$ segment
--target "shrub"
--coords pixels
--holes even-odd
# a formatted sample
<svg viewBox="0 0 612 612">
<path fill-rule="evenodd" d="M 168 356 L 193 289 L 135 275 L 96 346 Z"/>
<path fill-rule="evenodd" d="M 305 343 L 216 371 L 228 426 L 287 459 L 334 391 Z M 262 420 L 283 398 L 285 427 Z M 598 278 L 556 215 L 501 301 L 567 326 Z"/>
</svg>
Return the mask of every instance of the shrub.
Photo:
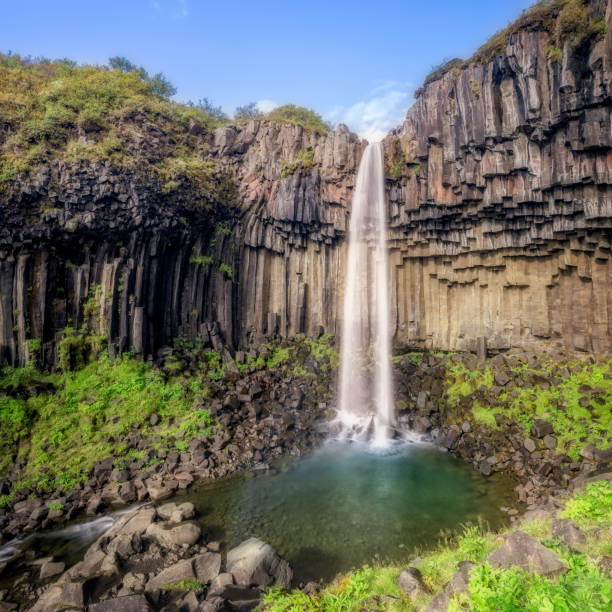
<svg viewBox="0 0 612 612">
<path fill-rule="evenodd" d="M 320 134 L 326 134 L 331 130 L 331 126 L 321 118 L 319 114 L 309 109 L 289 104 L 273 109 L 266 117 L 271 120 L 283 123 L 291 123 L 299 125 L 305 129 Z"/>
</svg>

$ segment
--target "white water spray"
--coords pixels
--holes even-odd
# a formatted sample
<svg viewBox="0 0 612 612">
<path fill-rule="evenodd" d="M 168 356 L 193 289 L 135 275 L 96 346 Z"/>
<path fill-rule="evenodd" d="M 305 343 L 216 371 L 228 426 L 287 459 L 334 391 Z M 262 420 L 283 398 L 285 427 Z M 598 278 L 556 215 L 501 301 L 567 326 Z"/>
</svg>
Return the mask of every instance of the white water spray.
<svg viewBox="0 0 612 612">
<path fill-rule="evenodd" d="M 386 218 L 382 143 L 372 143 L 367 146 L 360 163 L 351 213 L 345 287 L 343 331 L 341 341 L 341 357 L 340 390 L 338 420 L 346 437 L 369 439 L 377 446 L 385 446 L 391 437 L 391 428 L 395 422 L 392 394 L 388 286 L 388 259 L 386 239 Z"/>
</svg>

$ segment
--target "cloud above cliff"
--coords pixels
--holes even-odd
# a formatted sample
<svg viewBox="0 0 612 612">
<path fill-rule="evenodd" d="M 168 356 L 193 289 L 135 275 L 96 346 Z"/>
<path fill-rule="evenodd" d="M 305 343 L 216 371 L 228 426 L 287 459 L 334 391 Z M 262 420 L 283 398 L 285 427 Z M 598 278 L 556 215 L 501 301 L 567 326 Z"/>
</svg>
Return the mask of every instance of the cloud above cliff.
<svg viewBox="0 0 612 612">
<path fill-rule="evenodd" d="M 378 83 L 369 93 L 365 99 L 348 106 L 337 106 L 323 117 L 334 124 L 344 123 L 353 131 L 370 141 L 380 140 L 393 128 L 399 125 L 403 120 L 407 110 L 413 100 L 413 87 L 411 83 L 390 80 Z"/>
</svg>

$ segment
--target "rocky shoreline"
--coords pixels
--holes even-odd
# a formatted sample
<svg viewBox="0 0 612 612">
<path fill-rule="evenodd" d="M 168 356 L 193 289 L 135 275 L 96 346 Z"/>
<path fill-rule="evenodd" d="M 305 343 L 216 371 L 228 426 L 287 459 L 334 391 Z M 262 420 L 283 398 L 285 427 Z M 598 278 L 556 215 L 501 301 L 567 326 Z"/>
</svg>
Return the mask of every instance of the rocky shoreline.
<svg viewBox="0 0 612 612">
<path fill-rule="evenodd" d="M 316 448 L 324 440 L 327 422 L 334 406 L 329 402 L 332 371 L 324 375 L 317 371 L 319 364 L 307 358 L 304 364 L 319 376 L 308 377 L 255 368 L 212 400 L 209 409 L 221 427 L 212 437 L 192 438 L 185 452 L 156 451 L 157 461 L 145 468 L 145 458 L 119 467 L 109 458 L 95 464 L 90 480 L 75 490 L 33 499 L 27 491 L 20 491 L 10 511 L 0 511 L 0 523 L 5 540 L 33 530 L 55 527 L 84 514 L 92 516 L 105 512 L 114 505 L 159 502 L 199 481 L 221 478 L 239 470 L 266 469 L 270 460 L 283 455 L 299 456 Z M 506 510 L 512 523 L 519 523 L 523 511 L 561 508 L 568 489 L 610 471 L 611 452 L 585 444 L 577 461 L 557 451 L 551 423 L 545 419 L 536 419 L 528 436 L 520 424 L 508 419 L 498 419 L 496 429 L 478 422 L 468 410 L 477 399 L 493 401 L 502 388 L 512 393 L 513 387 L 526 382 L 516 377 L 512 365 L 516 355 L 500 354 L 489 357 L 467 354 L 413 353 L 395 358 L 395 376 L 399 410 L 398 428 L 415 432 L 468 463 L 485 476 L 498 472 L 507 473 L 516 483 L 517 506 Z M 490 388 L 480 388 L 453 407 L 450 400 L 447 373 L 448 363 L 458 363 L 470 369 L 490 370 L 494 381 Z M 1 593 L 0 610 L 29 609 L 12 607 L 7 601 L 32 599 L 42 594 L 41 578 L 31 569 L 16 580 L 9 592 Z M 175 514 L 149 507 L 150 525 L 157 520 L 184 523 L 193 512 L 177 509 Z M 213 550 L 191 545 L 164 560 L 178 563 Z M 173 611 L 178 595 L 173 592 L 171 600 L 152 602 Z M 133 449 L 147 446 L 136 431 L 130 433 Z M 187 610 L 214 610 L 192 599 Z M 137 560 L 150 549 L 148 543 L 144 548 L 135 546 L 132 553 Z M 52 559 L 46 561 L 44 575 L 59 568 Z M 538 385 L 556 384 L 553 372 L 550 380 L 535 380 Z M 538 359 L 534 354 L 522 352 L 521 360 Z M 105 592 L 108 596 L 120 594 L 111 586 Z M 131 572 L 117 569 L 117 575 L 125 577 Z M 134 606 L 145 605 L 140 597 L 134 600 Z M 46 592 L 60 593 L 59 584 Z M 163 529 L 175 529 L 164 522 Z M 116 525 L 126 524 L 123 517 Z M 44 579 L 45 588 L 52 583 Z M 589 391 L 597 396 L 597 388 Z"/>
</svg>

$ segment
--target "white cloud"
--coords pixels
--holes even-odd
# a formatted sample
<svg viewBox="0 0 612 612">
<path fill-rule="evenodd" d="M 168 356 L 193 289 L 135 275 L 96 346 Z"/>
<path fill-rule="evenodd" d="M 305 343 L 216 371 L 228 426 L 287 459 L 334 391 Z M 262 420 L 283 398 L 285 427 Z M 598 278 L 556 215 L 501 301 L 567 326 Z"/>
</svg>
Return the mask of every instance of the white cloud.
<svg viewBox="0 0 612 612">
<path fill-rule="evenodd" d="M 393 128 L 401 123 L 413 98 L 412 85 L 406 82 L 392 81 L 386 81 L 373 86 L 366 99 L 347 107 L 338 106 L 325 115 L 325 119 L 334 123 L 344 123 L 351 129 L 370 142 L 380 140 Z"/>
<path fill-rule="evenodd" d="M 163 0 L 152 0 L 151 5 L 154 11 L 160 14 L 169 16 L 173 19 L 178 20 L 186 18 L 190 14 L 187 5 L 187 0 Z"/>
<path fill-rule="evenodd" d="M 264 99 L 256 102 L 256 108 L 263 113 L 268 113 L 279 106 L 281 105 L 275 101 L 268 99 Z"/>
</svg>

